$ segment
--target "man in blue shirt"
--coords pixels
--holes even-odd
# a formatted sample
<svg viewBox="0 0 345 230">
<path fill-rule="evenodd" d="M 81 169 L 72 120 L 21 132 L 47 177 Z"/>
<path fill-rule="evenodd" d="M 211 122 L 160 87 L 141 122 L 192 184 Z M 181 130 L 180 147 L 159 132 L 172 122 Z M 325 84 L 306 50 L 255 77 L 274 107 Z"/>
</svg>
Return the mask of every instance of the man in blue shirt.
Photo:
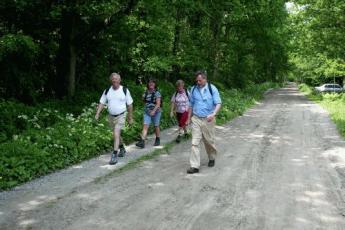
<svg viewBox="0 0 345 230">
<path fill-rule="evenodd" d="M 215 118 L 219 111 L 221 107 L 221 100 L 218 89 L 213 85 L 207 82 L 207 75 L 203 72 L 199 71 L 195 74 L 196 80 L 196 85 L 192 87 L 190 97 L 190 114 L 192 126 L 192 147 L 190 157 L 190 163 L 191 167 L 187 171 L 187 173 L 191 174 L 199 172 L 200 162 L 200 143 L 201 139 L 204 142 L 205 148 L 209 158 L 208 166 L 212 168 L 215 164 L 215 156 L 217 152 L 215 145 Z"/>
</svg>

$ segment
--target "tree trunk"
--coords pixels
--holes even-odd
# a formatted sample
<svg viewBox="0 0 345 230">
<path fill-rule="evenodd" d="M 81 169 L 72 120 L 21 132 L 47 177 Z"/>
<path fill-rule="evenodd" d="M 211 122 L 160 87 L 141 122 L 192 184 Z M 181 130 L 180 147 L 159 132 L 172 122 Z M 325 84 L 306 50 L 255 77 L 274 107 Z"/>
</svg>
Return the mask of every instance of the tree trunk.
<svg viewBox="0 0 345 230">
<path fill-rule="evenodd" d="M 68 86 L 67 89 L 67 94 L 68 98 L 72 98 L 75 94 L 75 90 L 76 86 L 75 84 L 76 80 L 76 69 L 77 55 L 74 38 L 76 37 L 76 16 L 72 14 L 71 23 L 71 30 L 69 38 L 69 63 L 67 75 L 67 82 Z"/>
<path fill-rule="evenodd" d="M 177 60 L 177 56 L 179 48 L 180 41 L 181 27 L 180 22 L 181 24 L 181 15 L 180 10 L 177 6 L 176 10 L 175 25 L 174 37 L 172 50 L 172 54 L 175 60 Z M 172 72 L 168 75 L 170 75 L 169 77 L 170 79 L 177 80 L 179 77 L 180 69 L 180 65 L 179 67 L 178 63 L 176 63 L 172 65 Z"/>
<path fill-rule="evenodd" d="M 212 53 L 213 64 L 213 68 L 212 79 L 214 80 L 218 78 L 219 67 L 220 61 L 220 57 L 221 53 L 220 48 L 221 27 L 221 20 L 220 22 L 218 17 L 217 20 L 210 20 L 213 34 L 213 45 L 211 53 Z"/>
<path fill-rule="evenodd" d="M 68 98 L 72 98 L 75 94 L 75 90 L 76 86 L 75 84 L 76 74 L 76 66 L 77 54 L 75 46 L 72 44 L 70 44 L 69 53 L 69 67 L 67 76 L 68 82 L 68 90 L 67 94 Z"/>
<path fill-rule="evenodd" d="M 76 34 L 76 17 L 78 16 L 70 12 L 64 12 L 61 24 L 61 36 L 57 60 L 57 77 L 55 80 L 55 87 L 56 93 L 59 98 L 63 98 L 65 95 L 69 98 L 73 97 L 75 93 L 75 81 L 77 54 L 77 49 L 74 43 Z"/>
</svg>

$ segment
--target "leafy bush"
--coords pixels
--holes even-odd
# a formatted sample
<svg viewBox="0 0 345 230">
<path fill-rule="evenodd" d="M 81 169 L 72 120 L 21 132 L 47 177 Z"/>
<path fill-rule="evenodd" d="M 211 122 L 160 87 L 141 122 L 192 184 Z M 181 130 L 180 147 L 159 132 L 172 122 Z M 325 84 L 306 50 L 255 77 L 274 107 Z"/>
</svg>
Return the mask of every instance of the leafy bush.
<svg viewBox="0 0 345 230">
<path fill-rule="evenodd" d="M 313 89 L 309 86 L 308 85 L 303 83 L 304 84 L 300 84 L 299 86 L 299 90 L 307 94 L 312 94 L 313 93 Z"/>
<path fill-rule="evenodd" d="M 19 135 L 14 135 L 12 140 L 0 144 L 0 175 L 2 175 L 0 181 L 0 188 L 2 189 L 11 187 L 19 183 L 24 182 L 36 177 L 84 160 L 96 155 L 107 149 L 111 146 L 111 131 L 107 128 L 105 119 L 96 124 L 93 119 L 95 109 L 95 103 L 89 107 L 84 109 L 83 113 L 76 118 L 72 114 L 68 114 L 58 119 L 62 120 L 49 127 L 45 127 L 35 126 L 36 122 L 29 118 L 34 125 L 30 128 Z M 54 116 L 54 111 L 46 110 L 47 116 Z"/>
<path fill-rule="evenodd" d="M 341 94 L 329 93 L 325 93 L 327 94 L 323 94 L 322 96 L 324 100 L 332 101 L 336 101 L 341 99 L 342 95 Z"/>
<path fill-rule="evenodd" d="M 18 115 L 25 114 L 31 117 L 35 112 L 35 108 L 28 106 L 25 105 L 21 103 L 10 101 L 0 100 L 0 128 L 2 131 L 0 135 L 0 143 L 12 138 L 12 135 L 17 134 L 28 128 L 28 125 L 26 121 L 18 117 Z"/>
<path fill-rule="evenodd" d="M 38 129 L 48 127 L 63 119 L 63 113 L 55 109 L 47 108 L 42 107 L 42 105 L 37 108 L 30 106 L 28 106 L 18 102 L 1 100 L 0 103 L 0 127 L 2 131 L 0 138 L 0 143 L 11 139 L 13 135 L 18 134 L 28 129 L 34 128 Z"/>
</svg>

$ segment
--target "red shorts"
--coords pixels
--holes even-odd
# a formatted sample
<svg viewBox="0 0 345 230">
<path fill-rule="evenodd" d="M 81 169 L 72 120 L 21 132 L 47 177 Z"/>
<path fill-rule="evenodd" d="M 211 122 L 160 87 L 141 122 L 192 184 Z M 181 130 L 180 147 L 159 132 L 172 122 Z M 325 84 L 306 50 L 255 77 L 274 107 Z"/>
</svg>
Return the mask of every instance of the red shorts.
<svg viewBox="0 0 345 230">
<path fill-rule="evenodd" d="M 179 127 L 184 128 L 186 125 L 186 123 L 188 119 L 188 111 L 186 111 L 182 113 L 176 113 L 177 118 L 179 125 Z"/>
</svg>

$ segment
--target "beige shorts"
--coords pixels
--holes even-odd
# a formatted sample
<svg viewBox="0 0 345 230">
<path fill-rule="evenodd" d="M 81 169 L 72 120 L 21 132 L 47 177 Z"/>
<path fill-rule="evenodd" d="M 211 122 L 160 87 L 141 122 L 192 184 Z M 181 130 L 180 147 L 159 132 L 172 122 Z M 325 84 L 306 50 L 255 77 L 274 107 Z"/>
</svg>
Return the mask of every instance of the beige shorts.
<svg viewBox="0 0 345 230">
<path fill-rule="evenodd" d="M 112 130 L 118 129 L 122 129 L 125 125 L 126 115 L 126 113 L 123 114 L 116 117 L 109 115 L 108 116 L 109 125 Z"/>
</svg>

